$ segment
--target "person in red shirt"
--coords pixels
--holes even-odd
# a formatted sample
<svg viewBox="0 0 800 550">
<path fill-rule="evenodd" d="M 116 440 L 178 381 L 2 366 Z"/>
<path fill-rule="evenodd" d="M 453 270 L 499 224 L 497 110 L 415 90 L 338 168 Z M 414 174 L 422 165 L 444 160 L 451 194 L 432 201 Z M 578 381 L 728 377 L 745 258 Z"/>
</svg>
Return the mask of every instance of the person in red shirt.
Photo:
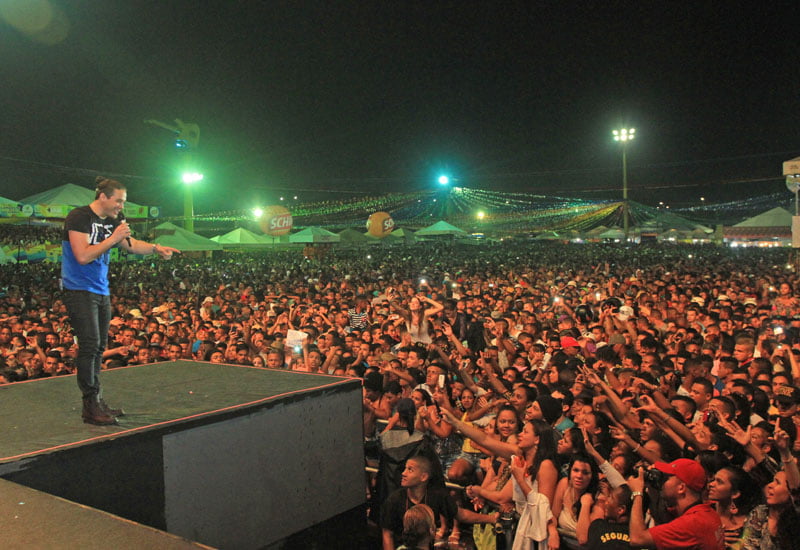
<svg viewBox="0 0 800 550">
<path fill-rule="evenodd" d="M 631 546 L 653 548 L 661 550 L 680 548 L 690 550 L 724 550 L 724 537 L 720 518 L 711 504 L 703 504 L 701 495 L 706 483 L 706 473 L 702 466 L 695 460 L 681 458 L 670 463 L 656 462 L 653 467 L 667 476 L 661 491 L 662 496 L 670 508 L 675 511 L 677 518 L 671 521 L 648 529 L 645 524 L 643 500 L 644 482 L 644 473 L 641 467 L 638 476 L 630 479 L 628 485 L 632 492 L 632 505 L 629 528 Z"/>
</svg>

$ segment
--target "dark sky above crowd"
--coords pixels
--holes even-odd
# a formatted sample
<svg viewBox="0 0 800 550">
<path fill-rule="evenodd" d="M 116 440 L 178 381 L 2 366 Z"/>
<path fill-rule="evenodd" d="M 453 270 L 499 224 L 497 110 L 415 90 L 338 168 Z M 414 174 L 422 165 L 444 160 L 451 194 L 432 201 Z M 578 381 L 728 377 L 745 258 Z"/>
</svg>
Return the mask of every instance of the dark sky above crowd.
<svg viewBox="0 0 800 550">
<path fill-rule="evenodd" d="M 621 196 L 621 149 L 611 136 L 612 128 L 636 127 L 637 138 L 628 148 L 630 198 L 651 204 L 663 199 L 687 205 L 703 197 L 712 202 L 784 190 L 780 163 L 800 154 L 798 126 L 800 64 L 796 25 L 800 15 L 798 2 L 600 2 L 544 1 L 522 2 L 421 1 L 380 2 L 180 0 L 2 0 L 0 10 L 0 195 L 15 199 L 68 182 L 90 186 L 97 174 L 116 176 L 129 184 L 129 199 L 146 205 L 177 201 L 179 164 L 186 159 L 173 149 L 171 132 L 144 124 L 145 119 L 192 121 L 201 127 L 200 146 L 194 159 L 206 178 L 196 193 L 196 210 L 207 211 L 269 203 L 279 195 L 296 194 L 303 200 L 338 200 L 343 192 L 378 194 L 432 188 L 439 173 L 448 173 L 460 186 L 502 191 L 525 191 L 581 197 L 611 198 Z"/>
</svg>

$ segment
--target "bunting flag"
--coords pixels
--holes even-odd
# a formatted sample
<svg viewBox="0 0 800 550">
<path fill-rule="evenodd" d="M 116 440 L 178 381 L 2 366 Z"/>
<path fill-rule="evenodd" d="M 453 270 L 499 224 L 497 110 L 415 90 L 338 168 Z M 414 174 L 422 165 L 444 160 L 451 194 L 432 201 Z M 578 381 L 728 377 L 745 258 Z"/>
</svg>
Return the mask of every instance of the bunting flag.
<svg viewBox="0 0 800 550">
<path fill-rule="evenodd" d="M 363 228 L 369 216 L 378 211 L 388 212 L 396 225 L 417 229 L 442 219 L 467 231 L 480 232 L 488 230 L 510 233 L 553 231 L 584 231 L 601 225 L 610 227 L 623 225 L 623 202 L 615 200 L 592 200 L 531 193 L 503 192 L 461 187 L 453 187 L 441 190 L 386 194 L 382 196 L 362 197 L 338 201 L 324 201 L 298 204 L 289 208 L 296 228 L 315 226 L 331 229 Z M 631 226 L 652 225 L 657 222 L 661 225 L 681 229 L 691 229 L 703 224 L 712 228 L 718 224 L 731 225 L 752 214 L 770 207 L 783 206 L 794 211 L 793 198 L 789 193 L 774 194 L 731 202 L 670 209 L 669 205 L 649 206 L 632 201 L 628 202 Z M 240 226 L 248 220 L 256 224 L 249 210 L 229 210 L 194 216 L 194 223 L 219 228 L 227 225 Z M 181 217 L 161 219 L 180 223 Z"/>
</svg>

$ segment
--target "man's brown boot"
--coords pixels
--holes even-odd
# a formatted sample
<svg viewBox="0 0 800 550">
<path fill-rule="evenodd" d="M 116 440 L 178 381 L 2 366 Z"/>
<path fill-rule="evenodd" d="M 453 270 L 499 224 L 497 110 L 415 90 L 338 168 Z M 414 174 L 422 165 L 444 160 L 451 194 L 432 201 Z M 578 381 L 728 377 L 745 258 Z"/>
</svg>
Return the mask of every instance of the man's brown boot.
<svg viewBox="0 0 800 550">
<path fill-rule="evenodd" d="M 118 409 L 110 407 L 104 400 L 103 398 L 99 398 L 99 404 L 102 411 L 111 416 L 116 417 L 120 417 L 125 415 L 124 410 L 120 408 Z"/>
<path fill-rule="evenodd" d="M 83 398 L 83 404 L 82 417 L 84 422 L 87 423 L 97 425 L 113 425 L 118 423 L 115 417 L 103 411 L 100 405 L 99 400 L 97 395 L 91 395 Z"/>
</svg>

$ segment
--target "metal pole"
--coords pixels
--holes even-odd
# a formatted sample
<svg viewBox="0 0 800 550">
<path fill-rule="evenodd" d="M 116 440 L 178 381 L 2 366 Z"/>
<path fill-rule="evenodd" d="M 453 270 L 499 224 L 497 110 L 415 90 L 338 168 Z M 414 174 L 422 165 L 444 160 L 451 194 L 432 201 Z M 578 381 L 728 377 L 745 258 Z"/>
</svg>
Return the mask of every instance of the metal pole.
<svg viewBox="0 0 800 550">
<path fill-rule="evenodd" d="M 194 232 L 193 215 L 193 197 L 192 186 L 196 183 L 192 181 L 193 182 L 183 182 L 184 188 L 184 227 L 187 231 Z M 184 152 L 184 173 L 195 170 L 194 161 L 194 155 L 190 152 Z"/>
<path fill-rule="evenodd" d="M 627 244 L 629 236 L 629 211 L 628 198 L 627 175 L 626 150 L 627 146 L 627 142 L 623 142 L 622 147 L 623 180 L 623 218 L 625 241 Z"/>
<path fill-rule="evenodd" d="M 193 198 L 191 184 L 184 184 L 184 229 L 193 233 Z"/>
<path fill-rule="evenodd" d="M 800 248 L 796 247 L 797 236 L 795 234 L 795 224 L 793 219 L 792 228 L 792 244 L 791 259 L 790 263 L 796 271 L 800 268 Z M 795 187 L 795 219 L 800 215 L 800 211 L 798 205 L 798 193 L 800 190 L 800 188 Z"/>
</svg>

